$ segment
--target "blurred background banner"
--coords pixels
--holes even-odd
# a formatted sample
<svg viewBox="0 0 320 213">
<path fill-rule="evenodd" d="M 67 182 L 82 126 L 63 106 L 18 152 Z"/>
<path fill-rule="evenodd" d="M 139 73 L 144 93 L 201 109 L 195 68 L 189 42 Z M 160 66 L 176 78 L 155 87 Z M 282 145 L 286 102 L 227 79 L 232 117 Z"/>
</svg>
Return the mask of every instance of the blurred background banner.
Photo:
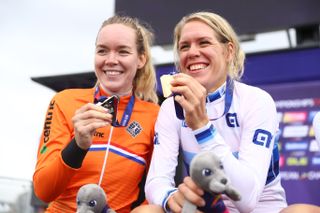
<svg viewBox="0 0 320 213">
<path fill-rule="evenodd" d="M 320 205 L 320 192 L 319 188 L 320 178 L 320 150 L 318 144 L 315 139 L 314 130 L 312 126 L 312 122 L 316 112 L 320 111 L 320 81 L 312 81 L 308 82 L 299 82 L 265 86 L 263 88 L 272 95 L 276 102 L 281 133 L 279 142 L 280 154 L 280 173 L 282 177 L 282 183 L 286 191 L 288 204 L 299 203 L 306 203 Z"/>
</svg>

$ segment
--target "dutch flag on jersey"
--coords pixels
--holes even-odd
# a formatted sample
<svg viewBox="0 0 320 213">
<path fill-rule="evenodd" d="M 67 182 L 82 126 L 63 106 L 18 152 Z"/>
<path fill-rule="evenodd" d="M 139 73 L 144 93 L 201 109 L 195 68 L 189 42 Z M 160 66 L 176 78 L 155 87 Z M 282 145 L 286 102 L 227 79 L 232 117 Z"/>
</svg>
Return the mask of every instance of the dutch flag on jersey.
<svg viewBox="0 0 320 213">
<path fill-rule="evenodd" d="M 144 158 L 138 155 L 131 152 L 123 147 L 122 147 L 115 145 L 110 144 L 109 151 L 113 153 L 121 156 L 134 161 L 144 166 L 146 165 L 146 162 Z M 91 146 L 89 150 L 90 151 L 106 151 L 108 145 L 107 144 L 105 141 L 95 141 Z"/>
</svg>

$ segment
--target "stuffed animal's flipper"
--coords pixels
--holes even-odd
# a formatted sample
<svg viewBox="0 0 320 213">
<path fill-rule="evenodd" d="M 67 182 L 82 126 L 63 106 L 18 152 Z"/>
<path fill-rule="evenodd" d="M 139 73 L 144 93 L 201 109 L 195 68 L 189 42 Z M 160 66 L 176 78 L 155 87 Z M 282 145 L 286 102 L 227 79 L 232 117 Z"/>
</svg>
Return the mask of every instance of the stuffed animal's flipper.
<svg viewBox="0 0 320 213">
<path fill-rule="evenodd" d="M 107 213 L 115 213 L 117 212 L 112 209 L 110 207 L 107 211 Z"/>
<path fill-rule="evenodd" d="M 196 213 L 197 207 L 197 206 L 187 200 L 185 200 L 182 211 L 182 213 Z"/>
<path fill-rule="evenodd" d="M 111 209 L 107 204 L 101 212 L 102 213 L 115 213 L 117 212 L 112 209 Z"/>
<path fill-rule="evenodd" d="M 226 187 L 226 189 L 225 194 L 231 199 L 235 201 L 239 201 L 241 198 L 241 196 L 238 191 L 229 185 Z"/>
</svg>

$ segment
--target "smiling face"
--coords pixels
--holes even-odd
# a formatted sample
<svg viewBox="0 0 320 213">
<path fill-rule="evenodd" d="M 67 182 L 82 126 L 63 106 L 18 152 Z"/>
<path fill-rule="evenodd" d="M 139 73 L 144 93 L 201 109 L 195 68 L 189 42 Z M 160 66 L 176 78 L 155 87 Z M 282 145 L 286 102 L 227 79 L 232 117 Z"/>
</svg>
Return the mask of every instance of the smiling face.
<svg viewBox="0 0 320 213">
<path fill-rule="evenodd" d="M 121 95 L 130 93 L 133 86 L 133 80 L 136 74 L 137 70 L 143 67 L 146 61 L 144 55 L 138 55 L 136 41 L 136 35 L 134 29 L 131 28 L 122 24 L 111 24 L 103 27 L 98 34 L 96 42 L 95 59 L 95 69 L 96 75 L 100 84 L 105 91 L 110 94 L 116 94 Z"/>
<path fill-rule="evenodd" d="M 178 42 L 178 53 L 180 62 L 179 67 L 182 72 L 190 75 L 196 79 L 206 88 L 208 92 L 213 92 L 218 88 L 226 81 L 228 70 L 228 64 L 231 59 L 231 55 L 233 48 L 232 42 L 226 43 L 226 44 L 219 42 L 213 29 L 203 22 L 197 20 L 193 20 L 186 23 L 182 28 L 180 38 Z"/>
</svg>

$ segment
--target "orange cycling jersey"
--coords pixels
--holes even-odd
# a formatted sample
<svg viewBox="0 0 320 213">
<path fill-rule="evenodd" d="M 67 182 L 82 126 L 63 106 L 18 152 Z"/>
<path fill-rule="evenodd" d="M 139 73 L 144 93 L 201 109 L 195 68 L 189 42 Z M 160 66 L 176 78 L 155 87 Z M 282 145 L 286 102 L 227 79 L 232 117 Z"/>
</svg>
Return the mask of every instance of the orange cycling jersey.
<svg viewBox="0 0 320 213">
<path fill-rule="evenodd" d="M 83 150 L 77 146 L 74 140 L 74 128 L 71 120 L 77 109 L 86 104 L 93 101 L 94 93 L 94 88 L 90 89 L 69 89 L 56 94 L 49 105 L 39 146 L 37 162 L 35 172 L 33 177 L 35 193 L 42 200 L 50 203 L 47 212 L 55 212 L 74 213 L 76 210 L 76 194 L 81 186 L 88 183 L 98 183 L 100 178 L 107 147 L 107 143 L 110 131 L 110 126 L 97 129 L 94 134 L 91 146 L 89 150 Z M 159 109 L 159 105 L 135 98 L 135 101 L 131 117 L 127 126 L 118 127 L 114 127 L 111 139 L 107 161 L 101 184 L 106 193 L 109 205 L 118 212 L 129 212 L 137 201 L 140 191 L 139 185 L 149 165 L 150 160 L 153 148 L 154 126 Z M 118 113 L 117 117 L 121 119 L 131 96 L 122 96 L 118 106 Z"/>
</svg>

